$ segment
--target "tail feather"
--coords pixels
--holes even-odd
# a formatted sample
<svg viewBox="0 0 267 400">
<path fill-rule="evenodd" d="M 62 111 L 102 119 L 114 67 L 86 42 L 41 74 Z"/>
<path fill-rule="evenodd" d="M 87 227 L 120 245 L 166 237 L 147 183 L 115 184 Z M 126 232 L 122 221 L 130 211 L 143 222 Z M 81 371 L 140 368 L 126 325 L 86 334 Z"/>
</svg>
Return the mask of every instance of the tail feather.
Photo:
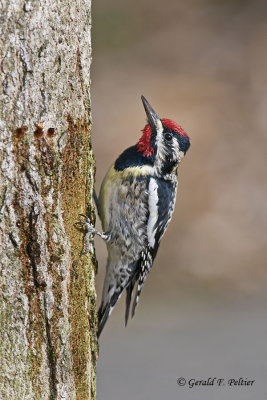
<svg viewBox="0 0 267 400">
<path fill-rule="evenodd" d="M 126 289 L 126 302 L 125 319 L 125 326 L 127 326 L 127 324 L 129 316 L 131 302 L 133 287 L 134 289 L 134 283 L 132 282 L 130 282 Z"/>
<path fill-rule="evenodd" d="M 142 290 L 144 285 L 145 279 L 141 281 L 139 280 L 136 291 L 135 297 L 133 303 L 131 317 L 133 318 L 135 314 L 136 308 L 138 304 L 140 296 Z"/>
<path fill-rule="evenodd" d="M 139 267 L 139 260 L 137 263 L 136 261 L 123 268 L 127 269 L 127 273 L 124 280 L 119 282 L 116 282 L 116 266 L 109 263 L 106 269 L 111 272 L 106 274 L 103 291 L 101 305 L 98 311 L 98 337 L 99 337 L 106 323 L 108 318 L 111 313 L 113 308 L 120 297 L 123 291 L 126 287 L 126 299 L 125 322 L 125 327 L 127 324 L 130 312 L 132 293 L 139 274 L 138 265 Z M 112 271 L 114 271 L 114 275 L 112 275 Z M 140 284 L 140 277 L 139 282 Z"/>
<path fill-rule="evenodd" d="M 116 303 L 120 297 L 123 289 L 122 290 L 122 287 L 120 291 L 113 294 L 109 302 L 104 305 L 103 302 L 101 305 L 98 311 L 98 335 L 97 333 L 98 339 L 111 313 Z"/>
<path fill-rule="evenodd" d="M 97 337 L 99 338 L 102 331 L 112 310 L 112 309 L 108 303 L 104 308 L 101 305 L 98 311 L 98 330 Z"/>
</svg>

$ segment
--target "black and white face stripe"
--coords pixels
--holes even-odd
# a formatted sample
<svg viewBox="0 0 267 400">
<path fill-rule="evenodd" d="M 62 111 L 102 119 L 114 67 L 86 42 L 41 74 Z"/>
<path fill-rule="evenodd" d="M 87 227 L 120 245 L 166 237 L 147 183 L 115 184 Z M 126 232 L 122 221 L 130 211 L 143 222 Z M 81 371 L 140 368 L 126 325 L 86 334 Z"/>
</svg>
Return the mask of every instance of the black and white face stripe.
<svg viewBox="0 0 267 400">
<path fill-rule="evenodd" d="M 163 125 L 163 134 L 165 145 L 173 148 L 178 146 L 179 147 L 179 151 L 184 153 L 184 155 L 185 155 L 190 146 L 190 140 L 188 136 L 185 136 Z"/>
<path fill-rule="evenodd" d="M 181 151 L 177 132 L 172 131 L 165 128 L 160 119 L 158 122 L 157 129 L 154 146 L 155 150 L 155 160 L 154 165 L 158 176 L 164 176 L 166 179 L 175 180 L 176 170 L 178 164 L 184 156 L 184 152 Z"/>
</svg>

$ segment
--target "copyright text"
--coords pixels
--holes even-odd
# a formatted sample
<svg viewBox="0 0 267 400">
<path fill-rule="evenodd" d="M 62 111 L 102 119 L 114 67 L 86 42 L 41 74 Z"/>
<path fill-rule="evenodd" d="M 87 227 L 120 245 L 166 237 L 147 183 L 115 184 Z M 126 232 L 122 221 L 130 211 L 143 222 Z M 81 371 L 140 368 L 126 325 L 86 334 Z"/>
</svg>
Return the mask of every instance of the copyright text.
<svg viewBox="0 0 267 400">
<path fill-rule="evenodd" d="M 228 378 L 210 377 L 205 379 L 201 379 L 191 378 L 187 379 L 183 377 L 179 377 L 177 381 L 178 386 L 182 386 L 190 388 L 205 387 L 221 387 L 225 386 L 232 387 L 250 387 L 254 385 L 255 381 L 255 380 L 242 377 L 234 378 Z"/>
</svg>

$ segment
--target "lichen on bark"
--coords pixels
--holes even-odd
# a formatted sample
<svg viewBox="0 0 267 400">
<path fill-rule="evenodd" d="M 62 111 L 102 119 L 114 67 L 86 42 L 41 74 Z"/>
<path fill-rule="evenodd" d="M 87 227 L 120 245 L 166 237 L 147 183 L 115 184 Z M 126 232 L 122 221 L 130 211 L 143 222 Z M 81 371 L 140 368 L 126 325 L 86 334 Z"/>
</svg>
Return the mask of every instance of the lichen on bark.
<svg viewBox="0 0 267 400">
<path fill-rule="evenodd" d="M 35 1 L 18 0 L 1 3 L 0 62 L 1 71 L 0 102 L 0 273 L 0 357 L 0 399 L 95 399 L 95 369 L 97 354 L 96 325 L 95 260 L 93 247 L 88 256 L 81 256 L 83 234 L 74 225 L 79 213 L 86 213 L 94 220 L 92 197 L 94 174 L 94 158 L 91 147 L 90 80 L 91 42 L 90 37 L 91 3 L 87 0 L 77 2 L 54 0 Z"/>
</svg>

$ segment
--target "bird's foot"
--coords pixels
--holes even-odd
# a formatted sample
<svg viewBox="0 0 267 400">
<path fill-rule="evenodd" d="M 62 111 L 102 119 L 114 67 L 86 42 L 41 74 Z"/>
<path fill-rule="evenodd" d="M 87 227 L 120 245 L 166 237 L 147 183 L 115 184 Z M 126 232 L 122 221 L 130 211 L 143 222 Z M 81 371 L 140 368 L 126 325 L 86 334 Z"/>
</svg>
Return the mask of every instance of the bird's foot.
<svg viewBox="0 0 267 400">
<path fill-rule="evenodd" d="M 83 227 L 85 227 L 86 231 L 85 238 L 86 248 L 84 252 L 82 252 L 82 255 L 84 255 L 88 253 L 90 249 L 90 237 L 94 235 L 96 232 L 95 228 L 91 225 L 90 220 L 87 216 L 83 214 L 79 214 L 79 216 L 84 217 L 85 221 L 79 221 L 74 224 L 76 225 L 80 225 Z"/>
<path fill-rule="evenodd" d="M 80 225 L 86 228 L 85 243 L 86 241 L 86 250 L 81 254 L 83 255 L 88 253 L 90 248 L 90 237 L 96 234 L 96 235 L 100 236 L 103 240 L 107 241 L 107 242 L 111 240 L 111 236 L 110 232 L 104 233 L 106 232 L 100 232 L 98 231 L 91 225 L 90 220 L 87 216 L 83 214 L 80 214 L 78 215 L 85 218 L 85 221 L 79 221 L 74 224 L 79 225 Z"/>
</svg>

